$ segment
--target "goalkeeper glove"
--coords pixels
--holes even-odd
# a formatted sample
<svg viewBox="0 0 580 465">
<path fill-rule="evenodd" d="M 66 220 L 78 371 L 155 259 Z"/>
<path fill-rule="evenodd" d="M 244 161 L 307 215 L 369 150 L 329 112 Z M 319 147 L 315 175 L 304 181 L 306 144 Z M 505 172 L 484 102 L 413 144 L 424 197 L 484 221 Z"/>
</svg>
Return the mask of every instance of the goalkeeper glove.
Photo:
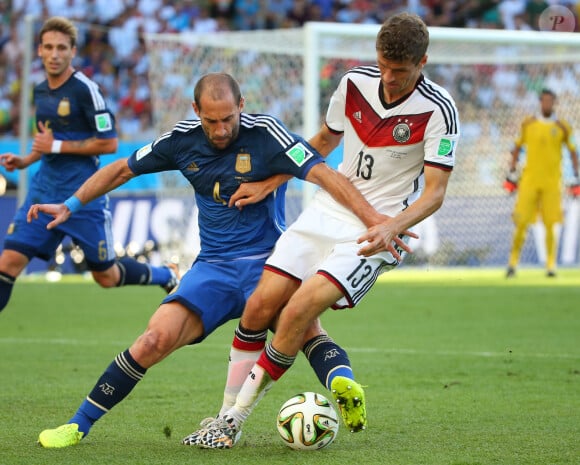
<svg viewBox="0 0 580 465">
<path fill-rule="evenodd" d="M 515 171 L 509 171 L 503 184 L 503 188 L 509 193 L 513 193 L 517 189 L 517 185 L 518 179 L 516 174 Z"/>
<path fill-rule="evenodd" d="M 568 186 L 568 190 L 570 195 L 575 198 L 580 196 L 580 178 L 577 176 L 575 176 L 572 181 L 572 183 Z"/>
</svg>

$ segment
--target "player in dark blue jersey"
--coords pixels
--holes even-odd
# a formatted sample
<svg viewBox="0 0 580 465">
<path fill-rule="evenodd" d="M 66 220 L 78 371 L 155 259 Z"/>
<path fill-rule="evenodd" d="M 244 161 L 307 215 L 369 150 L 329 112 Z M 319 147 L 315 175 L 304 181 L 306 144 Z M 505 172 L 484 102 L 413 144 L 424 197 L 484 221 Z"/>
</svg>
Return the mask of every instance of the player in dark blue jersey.
<svg viewBox="0 0 580 465">
<path fill-rule="evenodd" d="M 179 169 L 193 186 L 199 211 L 198 223 L 201 234 L 201 252 L 176 289 L 164 299 L 150 320 L 147 329 L 128 349 L 116 356 L 68 423 L 57 428 L 43 431 L 39 437 L 40 444 L 49 448 L 73 446 L 85 436 L 96 421 L 127 396 L 150 368 L 180 347 L 200 342 L 226 321 L 240 317 L 247 298 L 256 286 L 264 264 L 281 232 L 279 215 L 280 199 L 273 190 L 293 176 L 319 184 L 343 204 L 353 210 L 368 227 L 383 219 L 344 177 L 327 166 L 319 153 L 314 151 L 301 137 L 291 133 L 275 118 L 265 115 L 253 115 L 242 113 L 244 102 L 237 82 L 228 74 L 216 73 L 203 76 L 195 86 L 193 107 L 200 120 L 178 122 L 172 130 L 134 153 L 128 159 L 116 161 L 97 172 L 63 204 L 32 205 L 27 218 L 32 222 L 42 211 L 56 218 L 48 225 L 49 229 L 64 224 L 85 204 L 140 174 Z M 317 320 L 306 333 L 305 353 L 322 383 L 331 371 L 351 370 L 347 354 L 323 330 Z M 247 361 L 238 367 L 237 374 L 241 382 L 247 373 Z M 249 332 L 247 337 L 261 339 L 262 334 Z"/>
<path fill-rule="evenodd" d="M 41 30 L 38 51 L 46 72 L 46 79 L 34 88 L 34 101 L 38 131 L 34 138 L 31 151 L 25 158 L 9 153 L 0 154 L 0 163 L 8 170 L 23 169 L 40 160 L 40 168 L 34 176 L 24 204 L 18 210 L 5 238 L 3 251 L 0 257 L 0 311 L 7 305 L 15 281 L 33 257 L 49 260 L 65 236 L 69 236 L 83 250 L 88 267 L 97 283 L 106 288 L 132 284 L 145 284 L 160 285 L 169 291 L 177 284 L 176 266 L 152 267 L 127 257 L 116 259 L 111 228 L 111 216 L 106 195 L 100 196 L 89 203 L 68 223 L 49 230 L 45 227 L 51 218 L 44 214 L 34 223 L 27 223 L 26 214 L 33 203 L 59 203 L 71 196 L 87 179 L 99 169 L 99 155 L 116 152 L 118 143 L 114 118 L 96 84 L 81 72 L 75 70 L 71 64 L 76 52 L 77 31 L 73 24 L 65 18 L 55 17 L 46 21 Z"/>
</svg>

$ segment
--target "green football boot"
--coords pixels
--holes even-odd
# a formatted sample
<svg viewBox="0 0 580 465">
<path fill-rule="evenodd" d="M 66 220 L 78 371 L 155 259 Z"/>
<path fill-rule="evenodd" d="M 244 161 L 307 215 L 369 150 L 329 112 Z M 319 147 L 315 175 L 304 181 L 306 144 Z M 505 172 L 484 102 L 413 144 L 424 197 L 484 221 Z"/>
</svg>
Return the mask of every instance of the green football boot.
<svg viewBox="0 0 580 465">
<path fill-rule="evenodd" d="M 351 432 L 358 432 L 366 429 L 367 421 L 366 413 L 365 396 L 364 391 L 361 385 L 352 379 L 341 376 L 336 376 L 331 383 L 331 392 L 337 404 L 345 424 L 349 428 Z"/>
<path fill-rule="evenodd" d="M 54 429 L 49 429 L 42 431 L 39 435 L 38 441 L 40 445 L 46 448 L 62 448 L 77 445 L 81 440 L 84 434 L 78 430 L 78 425 L 75 423 L 71 423 L 60 426 Z"/>
</svg>

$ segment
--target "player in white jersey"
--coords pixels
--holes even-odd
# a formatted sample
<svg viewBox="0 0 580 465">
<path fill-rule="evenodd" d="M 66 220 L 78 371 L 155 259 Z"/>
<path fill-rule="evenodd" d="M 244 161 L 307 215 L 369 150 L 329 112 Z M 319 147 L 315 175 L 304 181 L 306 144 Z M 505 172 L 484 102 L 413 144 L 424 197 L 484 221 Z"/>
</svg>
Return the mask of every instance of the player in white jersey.
<svg viewBox="0 0 580 465">
<path fill-rule="evenodd" d="M 383 213 L 394 216 L 417 198 L 423 185 L 423 164 L 448 171 L 452 169 L 454 161 L 454 148 L 458 135 L 458 121 L 454 103 L 447 91 L 433 82 L 420 75 L 413 91 L 403 99 L 387 104 L 380 92 L 381 72 L 378 66 L 356 67 L 345 74 L 331 99 L 326 118 L 326 125 L 330 131 L 344 135 L 344 155 L 339 170 L 346 175 L 376 209 Z M 322 196 L 325 207 L 330 207 L 328 193 Z"/>
<path fill-rule="evenodd" d="M 257 360 L 237 392 L 235 404 L 228 408 L 236 377 L 236 365 L 230 362 L 224 404 L 216 420 L 202 424 L 202 428 L 186 438 L 183 442 L 210 448 L 231 448 L 239 438 L 242 425 L 260 399 L 293 364 L 306 331 L 327 308 L 354 307 L 370 289 L 380 274 L 398 265 L 402 256 L 387 247 L 410 228 L 436 211 L 442 204 L 454 160 L 459 133 L 459 122 L 456 107 L 449 93 L 422 75 L 429 38 L 427 27 L 417 15 L 403 13 L 390 17 L 383 25 L 376 39 L 377 66 L 356 67 L 344 75 L 329 104 L 325 125 L 309 142 L 326 156 L 344 139 L 344 158 L 339 168 L 381 214 L 388 215 L 383 223 L 368 229 L 353 215 L 330 198 L 326 192 L 319 191 L 310 205 L 279 239 L 256 289 L 248 300 L 232 346 L 231 358 L 239 365 L 242 358 Z M 352 377 L 341 374 L 333 378 L 329 385 L 348 429 L 355 432 L 365 429 L 367 422 L 363 388 Z M 263 337 L 264 350 L 251 352 L 243 345 L 245 336 L 266 328 L 277 318 L 276 334 L 268 345 Z"/>
</svg>

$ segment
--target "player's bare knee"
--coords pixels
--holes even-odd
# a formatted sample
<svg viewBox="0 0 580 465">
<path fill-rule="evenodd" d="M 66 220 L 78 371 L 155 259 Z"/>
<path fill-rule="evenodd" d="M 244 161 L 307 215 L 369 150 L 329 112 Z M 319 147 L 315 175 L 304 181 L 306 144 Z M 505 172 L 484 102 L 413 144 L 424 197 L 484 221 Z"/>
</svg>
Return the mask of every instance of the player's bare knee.
<svg viewBox="0 0 580 465">
<path fill-rule="evenodd" d="M 110 273 L 98 272 L 92 272 L 93 279 L 100 287 L 105 288 L 110 288 L 118 286 L 118 280 L 115 276 Z"/>
<path fill-rule="evenodd" d="M 14 278 L 18 277 L 26 267 L 28 265 L 29 261 L 28 257 L 15 251 L 9 250 L 4 250 L 0 255 L 0 271 Z"/>
<path fill-rule="evenodd" d="M 294 302 L 291 301 L 284 307 L 283 316 L 280 317 L 283 318 L 287 321 L 291 321 L 296 323 L 303 322 L 307 322 L 311 318 L 307 311 L 305 307 Z M 311 323 L 308 324 L 307 328 L 309 328 Z"/>
<path fill-rule="evenodd" d="M 255 293 L 248 299 L 242 319 L 242 324 L 245 328 L 258 330 L 260 329 L 267 328 L 276 316 L 279 310 L 277 306 L 273 306 L 267 299 L 262 298 L 262 295 Z"/>
<path fill-rule="evenodd" d="M 154 328 L 148 328 L 137 340 L 134 345 L 134 351 L 138 353 L 139 358 L 158 361 L 162 359 L 172 351 L 173 345 L 173 341 L 171 341 L 167 332 Z"/>
</svg>

